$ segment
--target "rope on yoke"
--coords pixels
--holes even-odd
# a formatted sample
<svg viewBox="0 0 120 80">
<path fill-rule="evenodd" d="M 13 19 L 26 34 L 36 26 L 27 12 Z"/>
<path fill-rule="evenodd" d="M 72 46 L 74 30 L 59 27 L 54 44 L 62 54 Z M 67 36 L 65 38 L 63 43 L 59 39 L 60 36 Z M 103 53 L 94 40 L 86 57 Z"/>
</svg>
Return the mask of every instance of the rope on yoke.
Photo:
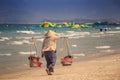
<svg viewBox="0 0 120 80">
<path fill-rule="evenodd" d="M 68 41 L 68 37 L 64 37 L 63 44 L 62 43 L 63 47 L 63 52 L 65 50 L 65 46 L 67 51 L 67 56 L 66 56 L 62 58 L 61 59 L 61 64 L 64 66 L 71 65 L 72 63 L 73 57 L 71 55 L 69 49 L 70 51 L 70 45 Z"/>
<path fill-rule="evenodd" d="M 42 63 L 42 62 L 39 61 L 40 57 L 37 55 L 38 53 L 38 49 L 34 38 L 33 36 L 31 40 L 33 41 L 30 41 L 34 43 L 30 44 L 30 56 L 28 57 L 30 65 L 30 67 L 41 67 Z M 34 47 L 36 52 L 35 53 L 35 54 L 32 54 L 32 44 Z"/>
</svg>

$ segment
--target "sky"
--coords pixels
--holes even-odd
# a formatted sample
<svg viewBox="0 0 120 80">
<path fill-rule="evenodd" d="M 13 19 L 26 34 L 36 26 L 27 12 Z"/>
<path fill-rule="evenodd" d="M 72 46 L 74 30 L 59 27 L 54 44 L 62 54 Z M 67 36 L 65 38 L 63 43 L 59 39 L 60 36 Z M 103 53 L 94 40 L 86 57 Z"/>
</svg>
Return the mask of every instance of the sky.
<svg viewBox="0 0 120 80">
<path fill-rule="evenodd" d="M 0 23 L 41 23 L 39 22 L 46 19 L 51 20 L 64 20 L 79 19 L 115 19 L 120 20 L 120 0 L 0 0 Z"/>
</svg>

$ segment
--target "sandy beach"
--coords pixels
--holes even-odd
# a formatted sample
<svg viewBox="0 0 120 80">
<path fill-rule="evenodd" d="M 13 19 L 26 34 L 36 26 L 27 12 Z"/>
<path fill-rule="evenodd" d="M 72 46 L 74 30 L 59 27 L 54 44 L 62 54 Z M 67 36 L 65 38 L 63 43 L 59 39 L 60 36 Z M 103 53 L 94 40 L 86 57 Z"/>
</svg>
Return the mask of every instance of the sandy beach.
<svg viewBox="0 0 120 80">
<path fill-rule="evenodd" d="M 30 70 L 26 71 L 18 72 L 10 74 L 8 74 L 0 75 L 0 80 L 120 80 L 120 54 L 116 54 L 112 55 L 106 56 L 98 58 L 97 58 L 90 60 L 85 61 L 75 62 L 70 66 L 66 66 L 58 65 L 55 66 L 55 73 L 52 75 L 47 75 L 45 71 L 45 68 L 34 68 Z"/>
<path fill-rule="evenodd" d="M 120 0 L 0 0 L 0 80 L 120 80 Z M 62 66 L 64 65 L 64 61 L 68 61 L 72 63 L 72 65 L 66 66 Z M 55 63 L 54 69 L 52 68 Z M 72 60 L 68 58 L 72 58 L 73 62 Z M 52 74 L 50 73 L 55 72 Z"/>
</svg>

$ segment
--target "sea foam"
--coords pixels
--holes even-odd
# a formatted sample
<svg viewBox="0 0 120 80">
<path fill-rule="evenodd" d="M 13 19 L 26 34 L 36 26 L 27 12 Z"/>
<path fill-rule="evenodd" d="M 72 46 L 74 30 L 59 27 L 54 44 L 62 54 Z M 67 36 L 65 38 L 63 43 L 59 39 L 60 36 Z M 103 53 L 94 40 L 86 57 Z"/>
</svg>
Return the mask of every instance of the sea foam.
<svg viewBox="0 0 120 80">
<path fill-rule="evenodd" d="M 116 27 L 115 29 L 120 29 L 120 27 Z"/>
<path fill-rule="evenodd" d="M 104 49 L 111 48 L 111 46 L 97 46 L 94 48 L 100 49 Z"/>
<path fill-rule="evenodd" d="M 35 32 L 33 31 L 17 31 L 17 33 L 21 33 L 28 34 L 35 34 Z"/>
<path fill-rule="evenodd" d="M 32 54 L 36 54 L 36 52 L 34 51 L 30 52 L 19 52 L 19 54 L 25 55 Z"/>
<path fill-rule="evenodd" d="M 0 41 L 4 41 L 9 40 L 11 39 L 7 37 L 0 37 Z"/>
<path fill-rule="evenodd" d="M 19 45 L 26 44 L 30 44 L 32 43 L 28 40 L 22 40 L 20 41 L 11 41 L 13 42 L 7 44 L 15 45 Z"/>
<path fill-rule="evenodd" d="M 31 39 L 31 37 L 16 37 L 16 39 Z"/>
<path fill-rule="evenodd" d="M 113 34 L 117 33 L 120 33 L 120 31 L 109 31 L 105 33 L 115 33 Z"/>
<path fill-rule="evenodd" d="M 85 54 L 83 53 L 79 53 L 81 54 L 71 54 L 74 56 L 85 56 Z"/>
<path fill-rule="evenodd" d="M 11 56 L 12 54 L 11 53 L 7 53 L 1 54 L 0 52 L 0 56 Z"/>
<path fill-rule="evenodd" d="M 115 51 L 116 50 L 112 50 L 108 49 L 106 50 L 102 50 L 99 52 L 104 52 L 111 53 Z"/>
<path fill-rule="evenodd" d="M 37 41 L 43 42 L 44 39 L 37 39 Z"/>
<path fill-rule="evenodd" d="M 76 47 L 78 46 L 74 44 L 73 46 L 72 44 L 72 47 Z"/>
<path fill-rule="evenodd" d="M 77 32 L 71 31 L 67 31 L 67 35 L 66 33 L 65 37 L 73 38 L 77 39 L 78 38 L 82 38 L 86 36 L 90 35 L 90 32 Z"/>
</svg>

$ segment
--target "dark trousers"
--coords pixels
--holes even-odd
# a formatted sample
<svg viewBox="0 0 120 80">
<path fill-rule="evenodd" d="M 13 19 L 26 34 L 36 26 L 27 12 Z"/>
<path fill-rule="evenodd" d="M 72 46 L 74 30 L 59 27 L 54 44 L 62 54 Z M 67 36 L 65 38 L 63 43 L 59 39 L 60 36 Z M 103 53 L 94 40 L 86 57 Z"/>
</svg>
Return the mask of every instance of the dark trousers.
<svg viewBox="0 0 120 80">
<path fill-rule="evenodd" d="M 56 61 L 56 52 L 54 51 L 45 51 L 44 53 L 47 65 L 47 69 L 48 67 L 50 72 L 54 72 L 54 68 Z"/>
</svg>

